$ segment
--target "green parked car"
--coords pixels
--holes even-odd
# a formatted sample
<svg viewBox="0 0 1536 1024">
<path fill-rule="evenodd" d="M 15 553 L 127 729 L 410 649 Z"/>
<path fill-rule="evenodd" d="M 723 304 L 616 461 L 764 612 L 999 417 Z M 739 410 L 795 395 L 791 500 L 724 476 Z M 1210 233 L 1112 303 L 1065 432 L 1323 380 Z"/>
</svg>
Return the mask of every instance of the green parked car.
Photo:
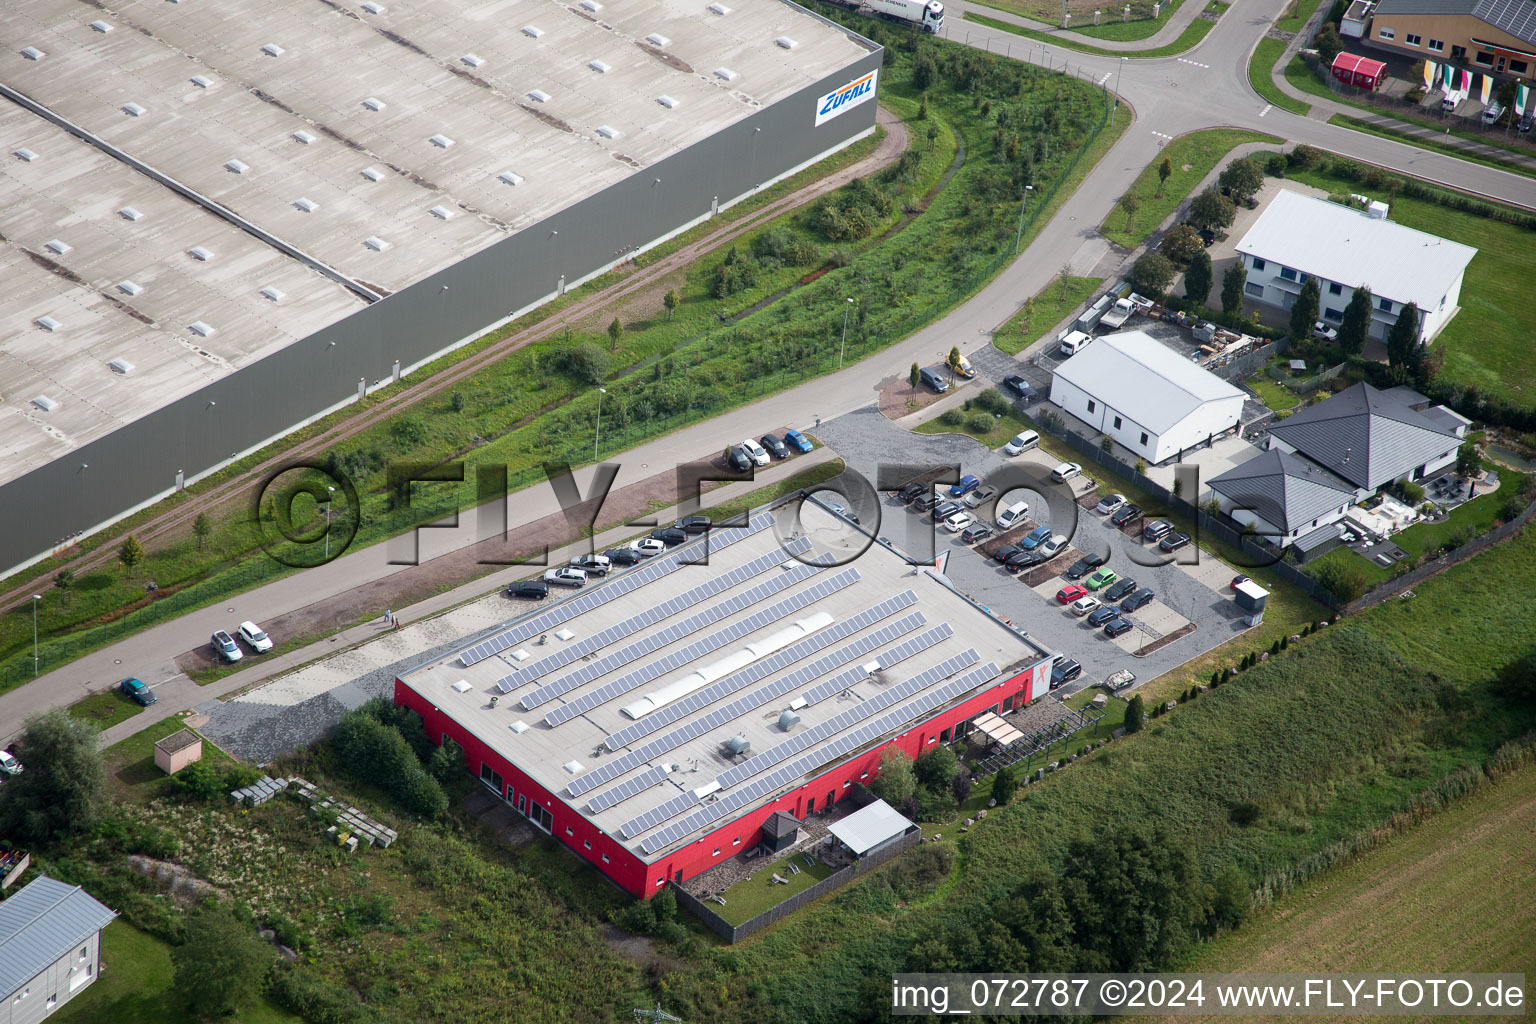
<svg viewBox="0 0 1536 1024">
<path fill-rule="evenodd" d="M 1118 574 L 1113 570 L 1106 568 L 1101 568 L 1086 579 L 1085 584 L 1090 591 L 1096 591 L 1115 582 L 1118 578 Z"/>
</svg>

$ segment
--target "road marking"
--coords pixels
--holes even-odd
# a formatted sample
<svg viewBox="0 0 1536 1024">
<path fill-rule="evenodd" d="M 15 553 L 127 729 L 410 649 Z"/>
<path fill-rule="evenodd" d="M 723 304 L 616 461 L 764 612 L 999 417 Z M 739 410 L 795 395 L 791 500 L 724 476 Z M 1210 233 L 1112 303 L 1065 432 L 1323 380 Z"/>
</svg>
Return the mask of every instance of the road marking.
<svg viewBox="0 0 1536 1024">
<path fill-rule="evenodd" d="M 1103 76 L 1099 79 L 1097 84 L 1102 87 L 1111 75 L 1111 72 L 1105 72 Z"/>
<path fill-rule="evenodd" d="M 1173 136 L 1162 133 L 1156 131 L 1152 131 L 1152 134 L 1166 140 L 1172 141 Z"/>
<path fill-rule="evenodd" d="M 1266 115 L 1272 108 L 1273 104 L 1267 104 L 1263 109 L 1258 116 L 1262 117 Z"/>
<path fill-rule="evenodd" d="M 1194 66 L 1204 69 L 1208 69 L 1210 65 L 1182 58 L 1177 58 L 1179 62 L 1185 63 Z"/>
</svg>

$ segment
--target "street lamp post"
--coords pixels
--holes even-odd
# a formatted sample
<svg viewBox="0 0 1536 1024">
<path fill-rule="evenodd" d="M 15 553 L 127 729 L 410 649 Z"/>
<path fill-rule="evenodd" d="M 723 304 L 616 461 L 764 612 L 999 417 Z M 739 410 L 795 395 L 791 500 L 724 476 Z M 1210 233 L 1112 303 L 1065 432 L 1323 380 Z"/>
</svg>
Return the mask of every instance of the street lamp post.
<svg viewBox="0 0 1536 1024">
<path fill-rule="evenodd" d="M 33 595 L 32 599 L 34 626 L 34 678 L 38 677 L 39 671 L 37 612 L 38 603 L 42 600 L 41 595 Z"/>
<path fill-rule="evenodd" d="M 1120 56 L 1117 72 L 1117 80 L 1115 106 L 1117 110 L 1120 100 L 1120 93 L 1121 77 L 1123 74 L 1123 68 L 1127 58 L 1124 56 Z"/>
<path fill-rule="evenodd" d="M 1021 201 L 1021 207 L 1016 234 L 1015 249 L 1015 254 L 1018 253 L 1021 242 L 1022 230 L 1028 199 L 1033 190 L 1033 185 L 1025 185 L 1025 194 Z"/>
<path fill-rule="evenodd" d="M 326 502 L 326 507 L 325 511 L 327 524 L 325 534 L 325 559 L 328 564 L 329 558 L 329 534 L 331 526 L 332 514 L 332 498 L 328 496 Z M 335 490 L 335 486 L 327 486 L 328 493 L 333 495 Z"/>
<path fill-rule="evenodd" d="M 843 367 L 846 345 L 846 332 L 849 309 L 855 300 L 849 296 L 846 300 L 842 332 L 842 342 L 840 347 L 839 370 Z"/>
<path fill-rule="evenodd" d="M 598 387 L 599 395 L 594 440 L 594 461 L 598 460 L 598 447 L 600 435 L 602 397 L 606 394 L 606 388 Z"/>
</svg>

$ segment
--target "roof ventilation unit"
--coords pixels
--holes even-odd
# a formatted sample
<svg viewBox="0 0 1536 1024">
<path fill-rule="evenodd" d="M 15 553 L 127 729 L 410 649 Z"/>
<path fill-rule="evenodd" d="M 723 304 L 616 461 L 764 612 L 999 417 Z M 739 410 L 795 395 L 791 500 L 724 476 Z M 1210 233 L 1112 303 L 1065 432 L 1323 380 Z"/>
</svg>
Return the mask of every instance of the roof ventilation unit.
<svg viewBox="0 0 1536 1024">
<path fill-rule="evenodd" d="M 279 302 L 285 297 L 285 293 L 276 287 L 268 286 L 260 289 L 259 294 L 273 302 Z"/>
<path fill-rule="evenodd" d="M 719 791 L 722 787 L 718 780 L 713 780 L 700 786 L 691 791 L 691 795 L 696 799 L 701 801 L 705 798 Z"/>
<path fill-rule="evenodd" d="M 130 279 L 119 282 L 116 286 L 119 291 L 131 297 L 135 297 L 144 291 L 143 287 Z"/>
<path fill-rule="evenodd" d="M 302 211 L 308 213 L 313 212 L 319 208 L 319 204 L 305 197 L 302 197 L 295 201 L 293 205 Z"/>
<path fill-rule="evenodd" d="M 214 80 L 204 75 L 199 74 L 194 76 L 190 79 L 191 83 L 201 88 L 206 89 L 212 85 Z"/>
<path fill-rule="evenodd" d="M 568 628 L 562 628 L 553 634 L 559 639 L 563 641 L 568 641 L 573 640 L 576 634 Z"/>
<path fill-rule="evenodd" d="M 653 33 L 645 37 L 646 42 L 658 48 L 664 48 L 670 45 L 671 39 L 658 33 Z"/>
<path fill-rule="evenodd" d="M 285 52 L 284 48 L 274 43 L 268 43 L 261 46 L 261 52 L 272 57 L 279 57 Z"/>
<path fill-rule="evenodd" d="M 510 657 L 517 662 L 522 662 L 528 660 L 531 656 L 530 652 L 523 648 L 519 648 L 511 652 Z"/>
<path fill-rule="evenodd" d="M 601 125 L 596 130 L 597 134 L 609 139 L 617 139 L 621 133 L 616 129 L 607 125 Z"/>
<path fill-rule="evenodd" d="M 451 688 L 460 693 L 468 692 L 472 687 L 470 683 L 466 680 L 461 679 L 451 684 Z"/>
<path fill-rule="evenodd" d="M 552 98 L 549 94 L 540 89 L 533 89 L 527 95 L 533 100 L 540 103 L 547 103 Z"/>
<path fill-rule="evenodd" d="M 377 236 L 370 236 L 363 241 L 364 246 L 376 252 L 381 252 L 389 248 L 390 244 Z"/>
<path fill-rule="evenodd" d="M 446 221 L 453 217 L 453 212 L 446 207 L 438 205 L 431 208 L 429 211 L 434 217 Z"/>
<path fill-rule="evenodd" d="M 527 731 L 530 727 L 526 721 L 519 719 L 510 724 L 509 727 L 514 733 L 520 734 Z"/>
<path fill-rule="evenodd" d="M 381 111 L 386 108 L 387 104 L 383 101 L 375 97 L 366 97 L 361 104 L 368 109 L 376 112 Z"/>
<path fill-rule="evenodd" d="M 387 12 L 387 8 L 385 5 L 378 3 L 373 0 L 367 0 L 360 5 L 365 12 L 376 15 L 381 15 Z"/>
<path fill-rule="evenodd" d="M 45 248 L 58 255 L 65 255 L 72 251 L 73 247 L 59 239 L 54 239 L 45 243 Z"/>
<path fill-rule="evenodd" d="M 90 23 L 90 28 L 101 34 L 108 34 L 114 30 L 114 26 L 103 20 L 95 20 Z"/>
<path fill-rule="evenodd" d="M 750 741 L 744 735 L 738 734 L 727 741 L 725 745 L 730 754 L 734 756 L 738 756 L 748 752 L 751 746 Z"/>
<path fill-rule="evenodd" d="M 200 262 L 208 262 L 216 255 L 210 250 L 202 246 L 198 246 L 188 250 L 188 254 Z"/>
<path fill-rule="evenodd" d="M 46 315 L 36 319 L 34 322 L 40 328 L 51 333 L 58 330 L 62 327 L 62 323 L 51 316 Z"/>
<path fill-rule="evenodd" d="M 117 211 L 121 217 L 129 221 L 135 222 L 143 218 L 142 212 L 131 206 L 125 206 Z"/>
<path fill-rule="evenodd" d="M 595 59 L 587 63 L 589 68 L 601 74 L 606 74 L 612 70 L 612 66 L 601 60 Z"/>
<path fill-rule="evenodd" d="M 515 186 L 521 184 L 523 177 L 511 171 L 506 171 L 497 176 L 502 183 Z"/>
<path fill-rule="evenodd" d="M 454 140 L 442 134 L 435 134 L 429 138 L 429 142 L 438 147 L 446 150 L 455 144 Z"/>
<path fill-rule="evenodd" d="M 562 766 L 565 771 L 572 775 L 578 774 L 583 770 L 583 766 L 577 761 L 573 760 L 566 763 Z"/>
<path fill-rule="evenodd" d="M 201 337 L 205 338 L 210 337 L 216 333 L 216 329 L 212 326 L 203 321 L 197 321 L 189 325 L 189 330 Z"/>
<path fill-rule="evenodd" d="M 372 167 L 367 167 L 360 172 L 363 177 L 370 181 L 375 182 L 381 181 L 384 177 L 384 173 L 376 168 Z"/>
<path fill-rule="evenodd" d="M 313 134 L 305 130 L 299 130 L 292 134 L 293 139 L 302 144 L 308 145 L 314 142 L 317 137 Z"/>
<path fill-rule="evenodd" d="M 122 111 L 130 116 L 139 117 L 147 113 L 147 108 L 135 102 L 129 102 L 121 107 Z"/>
<path fill-rule="evenodd" d="M 710 3 L 707 8 L 710 12 L 720 16 L 724 16 L 730 14 L 732 9 L 720 3 Z"/>
<path fill-rule="evenodd" d="M 235 174 L 239 175 L 243 175 L 250 169 L 249 166 L 239 159 L 231 159 L 223 165 L 226 169 Z"/>
<path fill-rule="evenodd" d="M 784 732 L 788 732 L 801 721 L 800 716 L 794 712 L 789 710 L 784 710 L 779 717 L 778 722 L 779 729 Z"/>
<path fill-rule="evenodd" d="M 108 366 L 117 374 L 126 376 L 132 373 L 135 369 L 135 365 L 129 361 L 121 357 L 117 357 L 108 362 Z"/>
<path fill-rule="evenodd" d="M 485 64 L 485 59 L 473 53 L 466 53 L 461 57 L 461 61 L 466 65 L 473 68 L 479 68 Z"/>
<path fill-rule="evenodd" d="M 603 4 L 595 0 L 580 0 L 579 6 L 588 12 L 595 13 L 603 9 Z"/>
<path fill-rule="evenodd" d="M 38 154 L 30 149 L 24 147 L 14 151 L 14 155 L 21 160 L 29 163 L 38 159 Z"/>
<path fill-rule="evenodd" d="M 662 95 L 657 97 L 657 102 L 665 107 L 669 109 L 675 109 L 678 105 L 680 101 L 669 95 Z"/>
<path fill-rule="evenodd" d="M 524 26 L 521 30 L 523 34 L 532 38 L 537 39 L 544 35 L 544 30 L 538 28 L 530 24 Z"/>
<path fill-rule="evenodd" d="M 1367 208 L 1367 216 L 1371 219 L 1384 221 L 1388 219 L 1389 205 L 1380 201 L 1372 201 Z"/>
<path fill-rule="evenodd" d="M 46 57 L 46 53 L 35 47 L 31 46 L 26 46 L 18 52 L 25 58 L 34 61 L 39 61 Z"/>
<path fill-rule="evenodd" d="M 796 40 L 786 36 L 780 36 L 775 39 L 775 43 L 780 47 L 789 50 L 794 49 L 798 44 Z"/>
<path fill-rule="evenodd" d="M 722 67 L 714 70 L 714 76 L 725 81 L 732 81 L 738 77 L 738 73 L 728 68 Z"/>
<path fill-rule="evenodd" d="M 39 395 L 32 400 L 32 403 L 41 410 L 45 412 L 51 412 L 57 409 L 60 403 L 46 395 Z"/>
</svg>

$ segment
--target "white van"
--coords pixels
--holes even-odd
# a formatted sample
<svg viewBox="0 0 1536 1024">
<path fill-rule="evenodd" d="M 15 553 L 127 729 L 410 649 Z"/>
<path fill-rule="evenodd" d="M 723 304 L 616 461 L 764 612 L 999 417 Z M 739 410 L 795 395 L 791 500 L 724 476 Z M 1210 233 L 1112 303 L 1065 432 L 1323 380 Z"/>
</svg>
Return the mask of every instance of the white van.
<svg viewBox="0 0 1536 1024">
<path fill-rule="evenodd" d="M 1059 351 L 1061 355 L 1069 357 L 1074 355 L 1092 341 L 1089 335 L 1081 331 L 1071 331 L 1060 337 Z"/>
<path fill-rule="evenodd" d="M 1032 430 L 1027 430 L 1018 434 L 1003 447 L 1004 455 L 1015 456 L 1027 450 L 1036 448 L 1039 443 L 1039 436 L 1037 432 Z"/>
<path fill-rule="evenodd" d="M 1017 525 L 1027 517 L 1029 509 L 1027 503 L 1023 501 L 1019 501 L 1008 506 L 997 516 L 996 523 L 1001 530 L 1006 531 Z"/>
</svg>

